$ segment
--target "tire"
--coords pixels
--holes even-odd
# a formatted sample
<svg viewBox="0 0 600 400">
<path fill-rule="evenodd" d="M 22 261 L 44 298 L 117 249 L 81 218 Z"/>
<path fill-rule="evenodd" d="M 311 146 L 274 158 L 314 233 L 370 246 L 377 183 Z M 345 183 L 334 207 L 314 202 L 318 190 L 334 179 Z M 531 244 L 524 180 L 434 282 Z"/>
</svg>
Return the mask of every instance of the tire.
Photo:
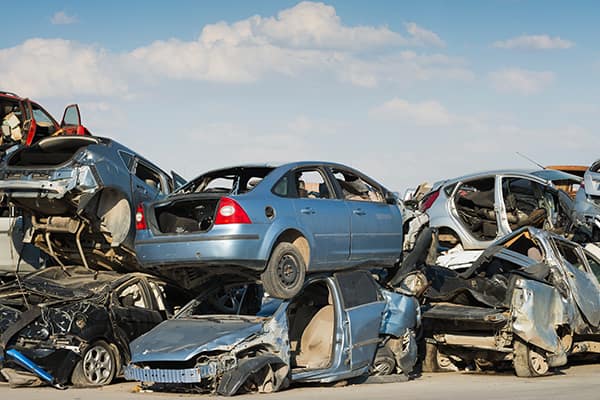
<svg viewBox="0 0 600 400">
<path fill-rule="evenodd" d="M 453 372 L 458 371 L 458 369 L 451 359 L 438 351 L 438 346 L 433 343 L 425 342 L 425 356 L 422 362 L 422 372 Z"/>
<path fill-rule="evenodd" d="M 82 387 L 99 386 L 107 385 L 111 383 L 115 376 L 117 371 L 118 365 L 117 359 L 118 355 L 114 347 L 104 341 L 100 340 L 91 344 L 84 352 L 81 359 L 76 365 L 73 371 L 71 379 L 73 385 Z"/>
<path fill-rule="evenodd" d="M 370 375 L 375 376 L 382 376 L 394 374 L 396 370 L 396 361 L 393 353 L 387 346 L 383 346 L 378 348 L 373 362 L 370 368 Z"/>
<path fill-rule="evenodd" d="M 265 271 L 261 274 L 261 278 L 265 292 L 267 292 L 273 297 L 284 299 L 288 299 L 296 295 L 300 290 L 304 283 L 306 272 L 306 266 L 303 258 L 298 249 L 293 244 L 286 242 L 282 242 L 276 246 L 267 264 Z"/>
<path fill-rule="evenodd" d="M 546 357 L 536 349 L 519 339 L 516 339 L 513 344 L 513 353 L 514 351 L 513 366 L 518 377 L 537 377 L 546 375 L 549 370 L 549 366 Z"/>
</svg>

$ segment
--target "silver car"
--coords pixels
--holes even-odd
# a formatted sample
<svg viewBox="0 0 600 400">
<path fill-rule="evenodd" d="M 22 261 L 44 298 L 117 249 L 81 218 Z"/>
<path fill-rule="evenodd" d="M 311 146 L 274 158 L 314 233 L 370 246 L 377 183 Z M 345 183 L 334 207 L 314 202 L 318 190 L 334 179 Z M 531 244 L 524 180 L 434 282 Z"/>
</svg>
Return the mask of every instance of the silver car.
<svg viewBox="0 0 600 400">
<path fill-rule="evenodd" d="M 415 332 L 420 322 L 419 305 L 413 296 L 382 290 L 367 271 L 338 272 L 332 276 L 311 276 L 297 296 L 288 300 L 267 298 L 257 307 L 246 307 L 246 315 L 206 315 L 203 308 L 206 294 L 191 302 L 173 319 L 164 322 L 131 343 L 131 362 L 124 370 L 126 379 L 144 382 L 154 388 L 180 391 L 207 392 L 230 395 L 246 391 L 270 392 L 283 389 L 291 382 L 332 382 L 354 378 L 370 373 L 380 374 L 411 373 L 417 358 Z"/>
<path fill-rule="evenodd" d="M 372 268 L 391 267 L 398 261 L 402 250 L 402 218 L 395 196 L 383 186 L 355 169 L 335 163 L 306 161 L 279 165 L 245 165 L 211 171 L 199 176 L 165 199 L 139 205 L 136 216 L 137 231 L 135 249 L 140 264 L 149 271 L 166 276 L 190 286 L 224 274 L 259 278 L 270 295 L 281 298 L 290 298 L 300 290 L 308 273 L 366 266 Z"/>
<path fill-rule="evenodd" d="M 572 201 L 567 193 L 556 189 L 551 182 L 533 173 L 511 170 L 477 173 L 448 180 L 435 184 L 431 191 L 421 200 L 420 211 L 428 216 L 429 226 L 439 228 L 440 243 L 448 248 L 460 245 L 467 250 L 485 249 L 495 240 L 504 236 L 517 228 L 530 225 L 566 233 L 573 228 L 572 213 Z M 420 229 L 428 221 L 424 219 L 420 226 L 411 226 L 411 229 Z"/>
<path fill-rule="evenodd" d="M 584 173 L 584 182 L 577 192 L 575 199 L 575 209 L 578 220 L 587 226 L 592 230 L 592 241 L 600 241 L 600 159 L 591 165 Z"/>
<path fill-rule="evenodd" d="M 424 370 L 436 371 L 472 367 L 480 369 L 492 368 L 511 363 L 518 376 L 529 377 L 545 375 L 550 368 L 565 365 L 570 355 L 581 353 L 600 353 L 600 286 L 596 278 L 599 268 L 598 258 L 575 243 L 543 230 L 527 227 L 518 230 L 496 242 L 462 273 L 438 266 L 427 266 L 421 269 L 431 284 L 424 293 L 423 319 L 426 342 L 426 353 L 423 366 Z"/>
</svg>

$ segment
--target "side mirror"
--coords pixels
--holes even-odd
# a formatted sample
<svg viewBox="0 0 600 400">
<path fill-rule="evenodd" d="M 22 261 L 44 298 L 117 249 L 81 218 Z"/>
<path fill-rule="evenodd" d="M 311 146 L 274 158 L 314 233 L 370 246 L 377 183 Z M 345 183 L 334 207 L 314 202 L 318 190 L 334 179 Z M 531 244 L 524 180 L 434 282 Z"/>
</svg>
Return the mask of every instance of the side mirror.
<svg viewBox="0 0 600 400">
<path fill-rule="evenodd" d="M 385 198 L 386 203 L 392 205 L 396 205 L 398 202 L 397 197 L 391 192 L 387 192 Z"/>
</svg>

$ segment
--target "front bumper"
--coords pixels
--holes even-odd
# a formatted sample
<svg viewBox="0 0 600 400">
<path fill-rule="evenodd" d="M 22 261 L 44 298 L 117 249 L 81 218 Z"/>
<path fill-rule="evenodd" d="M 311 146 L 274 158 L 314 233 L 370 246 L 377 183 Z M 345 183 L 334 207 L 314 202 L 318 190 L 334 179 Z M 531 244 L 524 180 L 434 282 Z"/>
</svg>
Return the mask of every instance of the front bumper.
<svg viewBox="0 0 600 400">
<path fill-rule="evenodd" d="M 124 369 L 124 373 L 125 379 L 142 382 L 166 383 L 199 383 L 205 380 L 216 378 L 218 370 L 216 363 L 210 363 L 199 367 L 184 369 L 157 369 L 143 368 L 130 364 Z"/>
</svg>

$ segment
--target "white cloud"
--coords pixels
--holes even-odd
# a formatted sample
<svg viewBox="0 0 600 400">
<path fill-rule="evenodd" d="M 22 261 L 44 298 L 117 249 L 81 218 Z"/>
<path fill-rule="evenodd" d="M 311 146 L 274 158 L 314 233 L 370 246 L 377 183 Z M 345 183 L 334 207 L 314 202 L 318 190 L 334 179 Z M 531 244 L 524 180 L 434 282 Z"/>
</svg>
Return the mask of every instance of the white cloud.
<svg viewBox="0 0 600 400">
<path fill-rule="evenodd" d="M 59 11 L 54 14 L 51 18 L 51 23 L 55 25 L 67 25 L 77 23 L 78 21 L 77 17 L 68 14 L 64 11 Z"/>
<path fill-rule="evenodd" d="M 1 86 L 29 96 L 37 97 L 90 94 L 99 95 L 121 95 L 127 92 L 127 86 L 111 68 L 115 63 L 104 51 L 94 46 L 83 45 L 79 43 L 60 39 L 30 39 L 20 45 L 10 48 L 0 49 L 0 66 Z"/>
<path fill-rule="evenodd" d="M 408 38 L 383 26 L 345 26 L 333 7 L 320 3 L 302 2 L 271 17 L 254 16 L 232 23 L 220 22 L 204 26 L 197 39 L 188 41 L 176 38 L 161 40 L 121 53 L 114 53 L 96 46 L 59 39 L 32 39 L 12 48 L 0 49 L 0 74 L 3 86 L 37 97 L 85 94 L 103 96 L 109 95 L 130 96 L 141 88 L 159 85 L 169 80 L 202 81 L 232 83 L 248 83 L 276 77 L 319 79 L 346 82 L 356 86 L 370 88 L 389 83 L 410 85 L 417 81 L 442 80 L 466 80 L 474 78 L 463 59 L 441 54 L 429 54 L 406 50 L 406 46 L 443 46 L 443 42 L 436 34 L 411 23 L 406 25 Z"/>
<path fill-rule="evenodd" d="M 428 101 L 415 103 L 411 103 L 405 100 L 398 98 L 394 98 L 370 110 L 369 114 L 373 117 L 396 120 L 400 120 L 422 126 L 447 126 L 452 124 L 456 121 L 456 117 L 451 114 L 443 105 L 436 101 Z"/>
<path fill-rule="evenodd" d="M 415 22 L 411 22 L 406 24 L 406 28 L 408 33 L 412 36 L 417 43 L 425 45 L 430 45 L 440 47 L 445 47 L 445 42 L 435 33 L 419 26 Z"/>
<path fill-rule="evenodd" d="M 573 47 L 574 43 L 571 41 L 563 39 L 559 37 L 551 37 L 548 35 L 521 35 L 523 36 L 516 37 L 502 41 L 497 41 L 493 43 L 493 46 L 497 48 L 527 50 L 540 50 L 563 49 L 567 49 Z"/>
<path fill-rule="evenodd" d="M 489 78 L 492 86 L 499 92 L 512 93 L 516 93 L 524 95 L 529 95 L 538 93 L 550 85 L 555 81 L 555 73 L 548 71 L 533 71 L 516 68 L 507 68 L 501 70 L 495 71 L 489 74 Z"/>
</svg>

